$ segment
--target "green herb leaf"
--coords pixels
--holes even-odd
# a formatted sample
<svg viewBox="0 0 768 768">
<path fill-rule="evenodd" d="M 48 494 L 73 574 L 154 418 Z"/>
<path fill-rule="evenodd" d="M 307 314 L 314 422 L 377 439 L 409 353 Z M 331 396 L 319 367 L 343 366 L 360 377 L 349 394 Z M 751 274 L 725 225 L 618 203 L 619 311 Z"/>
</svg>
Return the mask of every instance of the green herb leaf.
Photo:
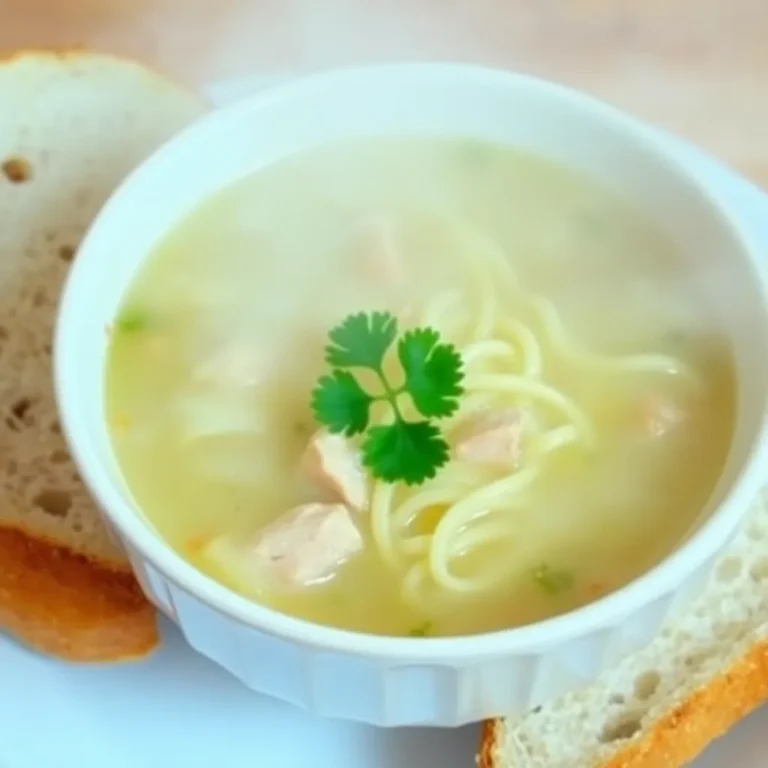
<svg viewBox="0 0 768 768">
<path fill-rule="evenodd" d="M 533 570 L 533 577 L 538 586 L 544 591 L 550 595 L 555 596 L 570 588 L 573 584 L 574 578 L 572 573 L 561 569 L 556 569 L 546 565 L 542 565 Z"/>
<path fill-rule="evenodd" d="M 409 630 L 408 635 L 411 637 L 425 637 L 432 633 L 433 627 L 433 622 L 427 620 Z"/>
<path fill-rule="evenodd" d="M 419 484 L 432 477 L 448 461 L 449 447 L 439 430 L 430 420 L 406 421 L 400 409 L 397 398 L 408 393 L 421 416 L 439 418 L 454 413 L 458 406 L 457 398 L 463 391 L 461 385 L 463 375 L 460 355 L 450 344 L 440 343 L 438 332 L 428 328 L 407 332 L 398 346 L 398 358 L 404 370 L 405 384 L 395 389 L 384 374 L 383 361 L 397 334 L 397 320 L 389 313 L 360 313 L 351 316 L 329 333 L 331 343 L 326 348 L 326 361 L 334 367 L 331 373 L 321 378 L 312 393 L 311 406 L 317 420 L 332 432 L 350 436 L 366 432 L 361 449 L 364 463 L 376 478 L 389 482 L 402 481 L 409 485 Z M 350 372 L 343 369 L 352 367 L 372 368 L 382 385 L 383 393 L 374 395 L 367 393 Z M 379 400 L 392 406 L 393 423 L 369 428 L 371 405 Z"/>
<path fill-rule="evenodd" d="M 342 324 L 331 331 L 329 336 L 332 343 L 326 347 L 325 360 L 334 367 L 364 367 L 376 370 L 381 368 L 385 354 L 397 335 L 397 322 L 395 317 L 389 313 L 376 312 L 372 314 L 360 313 L 348 317 Z"/>
<path fill-rule="evenodd" d="M 428 421 L 410 422 L 398 419 L 393 424 L 370 428 L 362 447 L 363 463 L 371 469 L 378 478 L 391 483 L 400 480 L 409 485 L 416 485 L 434 477 L 438 469 L 448 461 L 449 447 L 437 427 Z"/>
<path fill-rule="evenodd" d="M 439 334 L 431 328 L 411 330 L 405 334 L 398 344 L 398 356 L 405 372 L 405 386 L 419 412 L 426 417 L 446 417 L 454 413 L 459 405 L 457 398 L 464 392 L 460 384 L 463 377 L 461 357 L 452 345 L 439 343 Z"/>
<path fill-rule="evenodd" d="M 322 377 L 312 394 L 311 406 L 317 419 L 333 433 L 341 433 L 350 436 L 363 432 L 368 427 L 370 407 L 374 399 L 364 391 L 352 374 L 346 371 L 334 370 L 331 375 Z"/>
<path fill-rule="evenodd" d="M 115 329 L 121 333 L 134 333 L 144 331 L 153 325 L 151 314 L 145 310 L 138 308 L 127 308 L 122 311 L 116 320 L 114 324 Z"/>
<path fill-rule="evenodd" d="M 461 161 L 471 167 L 487 167 L 494 157 L 494 147 L 486 142 L 472 139 L 467 139 L 462 141 L 458 148 L 458 156 Z"/>
</svg>

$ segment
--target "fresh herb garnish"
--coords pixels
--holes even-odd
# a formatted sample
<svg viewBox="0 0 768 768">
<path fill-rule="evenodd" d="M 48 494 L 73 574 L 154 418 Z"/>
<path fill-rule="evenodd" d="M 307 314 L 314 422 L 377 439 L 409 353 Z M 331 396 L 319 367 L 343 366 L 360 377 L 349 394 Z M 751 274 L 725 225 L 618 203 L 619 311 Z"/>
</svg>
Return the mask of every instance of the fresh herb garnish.
<svg viewBox="0 0 768 768">
<path fill-rule="evenodd" d="M 310 436 L 312 429 L 311 425 L 305 421 L 300 420 L 293 423 L 292 426 L 293 433 L 298 437 L 302 438 L 306 438 Z"/>
<path fill-rule="evenodd" d="M 556 569 L 547 565 L 543 565 L 534 569 L 533 574 L 534 580 L 539 587 L 549 595 L 555 596 L 570 588 L 573 584 L 573 576 L 570 572 L 560 569 Z"/>
<path fill-rule="evenodd" d="M 676 348 L 683 346 L 688 340 L 688 336 L 685 331 L 679 329 L 675 330 L 671 330 L 664 334 L 663 341 L 669 346 Z"/>
<path fill-rule="evenodd" d="M 440 342 L 439 334 L 431 328 L 420 328 L 407 331 L 397 343 L 397 355 L 404 374 L 404 384 L 395 389 L 384 372 L 384 358 L 397 337 L 397 319 L 389 313 L 352 314 L 328 333 L 330 341 L 325 351 L 326 362 L 333 367 L 331 373 L 321 378 L 312 394 L 311 406 L 317 420 L 332 432 L 349 436 L 366 433 L 361 447 L 363 463 L 377 478 L 391 483 L 401 481 L 409 485 L 417 485 L 432 477 L 448 461 L 449 447 L 437 426 L 428 419 L 448 417 L 457 410 L 463 376 L 461 357 L 452 345 Z M 348 368 L 361 368 L 374 371 L 384 390 L 381 394 L 372 394 L 362 387 Z M 387 425 L 369 427 L 371 406 L 378 401 L 388 402 L 393 412 L 393 421 Z M 398 401 L 403 394 L 408 394 L 423 420 L 409 421 L 402 414 Z"/>
<path fill-rule="evenodd" d="M 427 620 L 409 630 L 408 635 L 411 637 L 425 637 L 431 634 L 433 629 L 433 625 L 431 621 Z"/>
<path fill-rule="evenodd" d="M 464 162 L 471 167 L 485 167 L 492 161 L 494 153 L 494 147 L 486 142 L 480 140 L 470 139 L 466 139 L 459 144 L 459 158 Z"/>
<path fill-rule="evenodd" d="M 123 310 L 115 322 L 115 328 L 118 332 L 125 333 L 134 333 L 146 330 L 152 325 L 152 319 L 150 315 L 147 311 L 136 308 Z"/>
</svg>

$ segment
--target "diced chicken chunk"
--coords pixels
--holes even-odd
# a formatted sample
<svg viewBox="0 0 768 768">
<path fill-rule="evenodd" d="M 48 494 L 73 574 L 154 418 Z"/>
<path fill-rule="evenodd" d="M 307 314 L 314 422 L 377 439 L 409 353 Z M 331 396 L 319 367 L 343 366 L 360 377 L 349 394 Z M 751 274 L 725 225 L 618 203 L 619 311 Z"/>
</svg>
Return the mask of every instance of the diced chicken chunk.
<svg viewBox="0 0 768 768">
<path fill-rule="evenodd" d="M 661 395 L 655 393 L 643 398 L 641 412 L 643 430 L 649 437 L 658 438 L 665 436 L 681 424 L 687 418 L 684 410 L 677 404 Z"/>
<path fill-rule="evenodd" d="M 235 543 L 229 538 L 215 539 L 208 547 L 208 557 L 244 591 L 254 591 L 271 583 L 287 589 L 306 587 L 327 581 L 351 558 L 363 549 L 363 538 L 352 520 L 349 509 L 341 504 L 308 503 L 292 509 L 256 535 L 251 542 Z"/>
<path fill-rule="evenodd" d="M 359 454 L 344 436 L 332 434 L 324 430 L 319 430 L 311 439 L 304 454 L 302 465 L 306 474 L 316 485 L 332 494 L 354 510 L 361 511 L 368 505 L 368 481 L 362 466 Z"/>
<path fill-rule="evenodd" d="M 254 386 L 263 381 L 266 375 L 267 364 L 263 353 L 253 341 L 240 338 L 231 338 L 215 349 L 198 365 L 194 372 L 194 377 L 198 380 L 226 386 L 245 387 Z"/>
<path fill-rule="evenodd" d="M 262 532 L 250 551 L 260 564 L 269 569 L 281 582 L 295 586 L 306 586 L 327 580 L 347 561 L 364 548 L 362 537 L 353 521 L 348 508 L 341 504 L 310 503 L 295 508 Z"/>
<path fill-rule="evenodd" d="M 499 465 L 517 465 L 521 456 L 521 443 L 524 430 L 524 414 L 520 409 L 508 408 L 488 412 L 475 416 L 461 429 L 453 450 L 455 458 L 476 463 Z"/>
<path fill-rule="evenodd" d="M 354 256 L 359 262 L 362 272 L 366 277 L 384 285 L 399 285 L 406 281 L 406 271 L 402 253 L 397 241 L 397 229 L 395 219 L 386 215 L 375 215 L 363 221 L 357 233 Z"/>
</svg>

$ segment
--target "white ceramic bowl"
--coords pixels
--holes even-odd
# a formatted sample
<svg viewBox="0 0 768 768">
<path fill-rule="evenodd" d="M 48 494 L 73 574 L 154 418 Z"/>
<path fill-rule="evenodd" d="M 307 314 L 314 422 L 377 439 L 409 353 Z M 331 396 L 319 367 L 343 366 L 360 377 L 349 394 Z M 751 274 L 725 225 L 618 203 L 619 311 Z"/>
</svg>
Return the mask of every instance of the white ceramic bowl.
<svg viewBox="0 0 768 768">
<path fill-rule="evenodd" d="M 731 539 L 760 482 L 759 460 L 766 455 L 764 417 L 768 384 L 768 308 L 756 250 L 723 206 L 668 153 L 662 141 L 637 122 L 583 95 L 530 78 L 471 66 L 440 64 L 397 64 L 325 73 L 268 90 L 206 117 L 159 150 L 124 183 L 101 212 L 79 252 L 62 300 L 55 347 L 55 378 L 63 425 L 83 476 L 109 524 L 124 545 L 147 596 L 178 625 L 190 644 L 257 690 L 326 715 L 384 725 L 455 725 L 525 709 L 595 677 L 604 666 L 650 640 L 670 611 L 698 590 L 719 550 Z M 697 266 L 732 342 L 738 373 L 738 417 L 727 465 L 695 534 L 664 562 L 620 591 L 575 612 L 523 628 L 475 636 L 443 639 L 388 638 L 347 632 L 308 623 L 252 603 L 212 581 L 175 554 L 142 519 L 121 478 L 110 443 L 104 416 L 105 327 L 115 314 L 124 291 L 156 242 L 195 205 L 219 188 L 287 154 L 343 136 L 407 133 L 473 136 L 526 147 L 582 169 L 636 202 L 667 230 Z"/>
</svg>

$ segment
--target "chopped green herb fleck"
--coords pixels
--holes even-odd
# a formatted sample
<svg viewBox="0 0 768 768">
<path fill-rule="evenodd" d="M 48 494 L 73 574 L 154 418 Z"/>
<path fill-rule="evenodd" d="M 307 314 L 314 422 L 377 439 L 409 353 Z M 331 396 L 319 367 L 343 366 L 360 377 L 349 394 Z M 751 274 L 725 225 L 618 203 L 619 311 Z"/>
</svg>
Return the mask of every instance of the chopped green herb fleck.
<svg viewBox="0 0 768 768">
<path fill-rule="evenodd" d="M 576 217 L 576 226 L 583 233 L 594 236 L 603 236 L 608 232 L 611 225 L 612 219 L 607 216 L 604 211 L 596 210 L 592 208 L 588 208 L 580 211 L 576 210 L 573 215 Z"/>
<path fill-rule="evenodd" d="M 428 620 L 422 623 L 411 629 L 408 633 L 410 637 L 425 637 L 431 634 L 433 629 L 433 623 Z"/>
<path fill-rule="evenodd" d="M 688 335 L 684 330 L 674 329 L 676 330 L 671 330 L 664 334 L 664 341 L 669 347 L 678 348 L 684 346 L 688 340 Z"/>
<path fill-rule="evenodd" d="M 448 461 L 449 447 L 437 426 L 427 419 L 448 417 L 457 410 L 463 376 L 461 357 L 452 345 L 440 342 L 439 334 L 431 328 L 419 328 L 406 332 L 398 342 L 397 354 L 404 373 L 404 384 L 399 388 L 394 388 L 384 373 L 384 358 L 398 334 L 397 319 L 389 313 L 358 313 L 348 317 L 329 333 L 330 342 L 325 351 L 325 359 L 332 367 L 331 374 L 321 377 L 312 394 L 311 406 L 317 420 L 332 432 L 349 436 L 366 433 L 362 445 L 363 462 L 377 478 L 391 483 L 402 481 L 410 485 L 417 485 L 432 477 Z M 362 368 L 372 370 L 381 382 L 383 394 L 372 394 L 366 391 L 347 368 Z M 378 401 L 389 403 L 393 414 L 393 422 L 369 428 L 371 406 Z M 403 417 L 397 399 L 406 393 L 424 420 L 410 421 Z"/>
<path fill-rule="evenodd" d="M 125 333 L 134 333 L 144 331 L 152 325 L 152 320 L 148 312 L 143 309 L 127 309 L 122 312 L 115 322 L 115 328 L 118 332 Z"/>
<path fill-rule="evenodd" d="M 305 421 L 296 421 L 293 425 L 293 431 L 295 435 L 302 438 L 306 437 L 310 434 L 312 429 L 310 424 Z"/>
<path fill-rule="evenodd" d="M 465 163 L 473 167 L 483 167 L 489 163 L 493 156 L 495 147 L 481 140 L 468 139 L 460 143 L 459 150 L 459 158 Z"/>
<path fill-rule="evenodd" d="M 573 584 L 574 579 L 572 573 L 561 569 L 555 569 L 545 564 L 534 569 L 533 574 L 534 580 L 539 587 L 548 594 L 555 596 L 560 594 L 570 588 Z"/>
</svg>

